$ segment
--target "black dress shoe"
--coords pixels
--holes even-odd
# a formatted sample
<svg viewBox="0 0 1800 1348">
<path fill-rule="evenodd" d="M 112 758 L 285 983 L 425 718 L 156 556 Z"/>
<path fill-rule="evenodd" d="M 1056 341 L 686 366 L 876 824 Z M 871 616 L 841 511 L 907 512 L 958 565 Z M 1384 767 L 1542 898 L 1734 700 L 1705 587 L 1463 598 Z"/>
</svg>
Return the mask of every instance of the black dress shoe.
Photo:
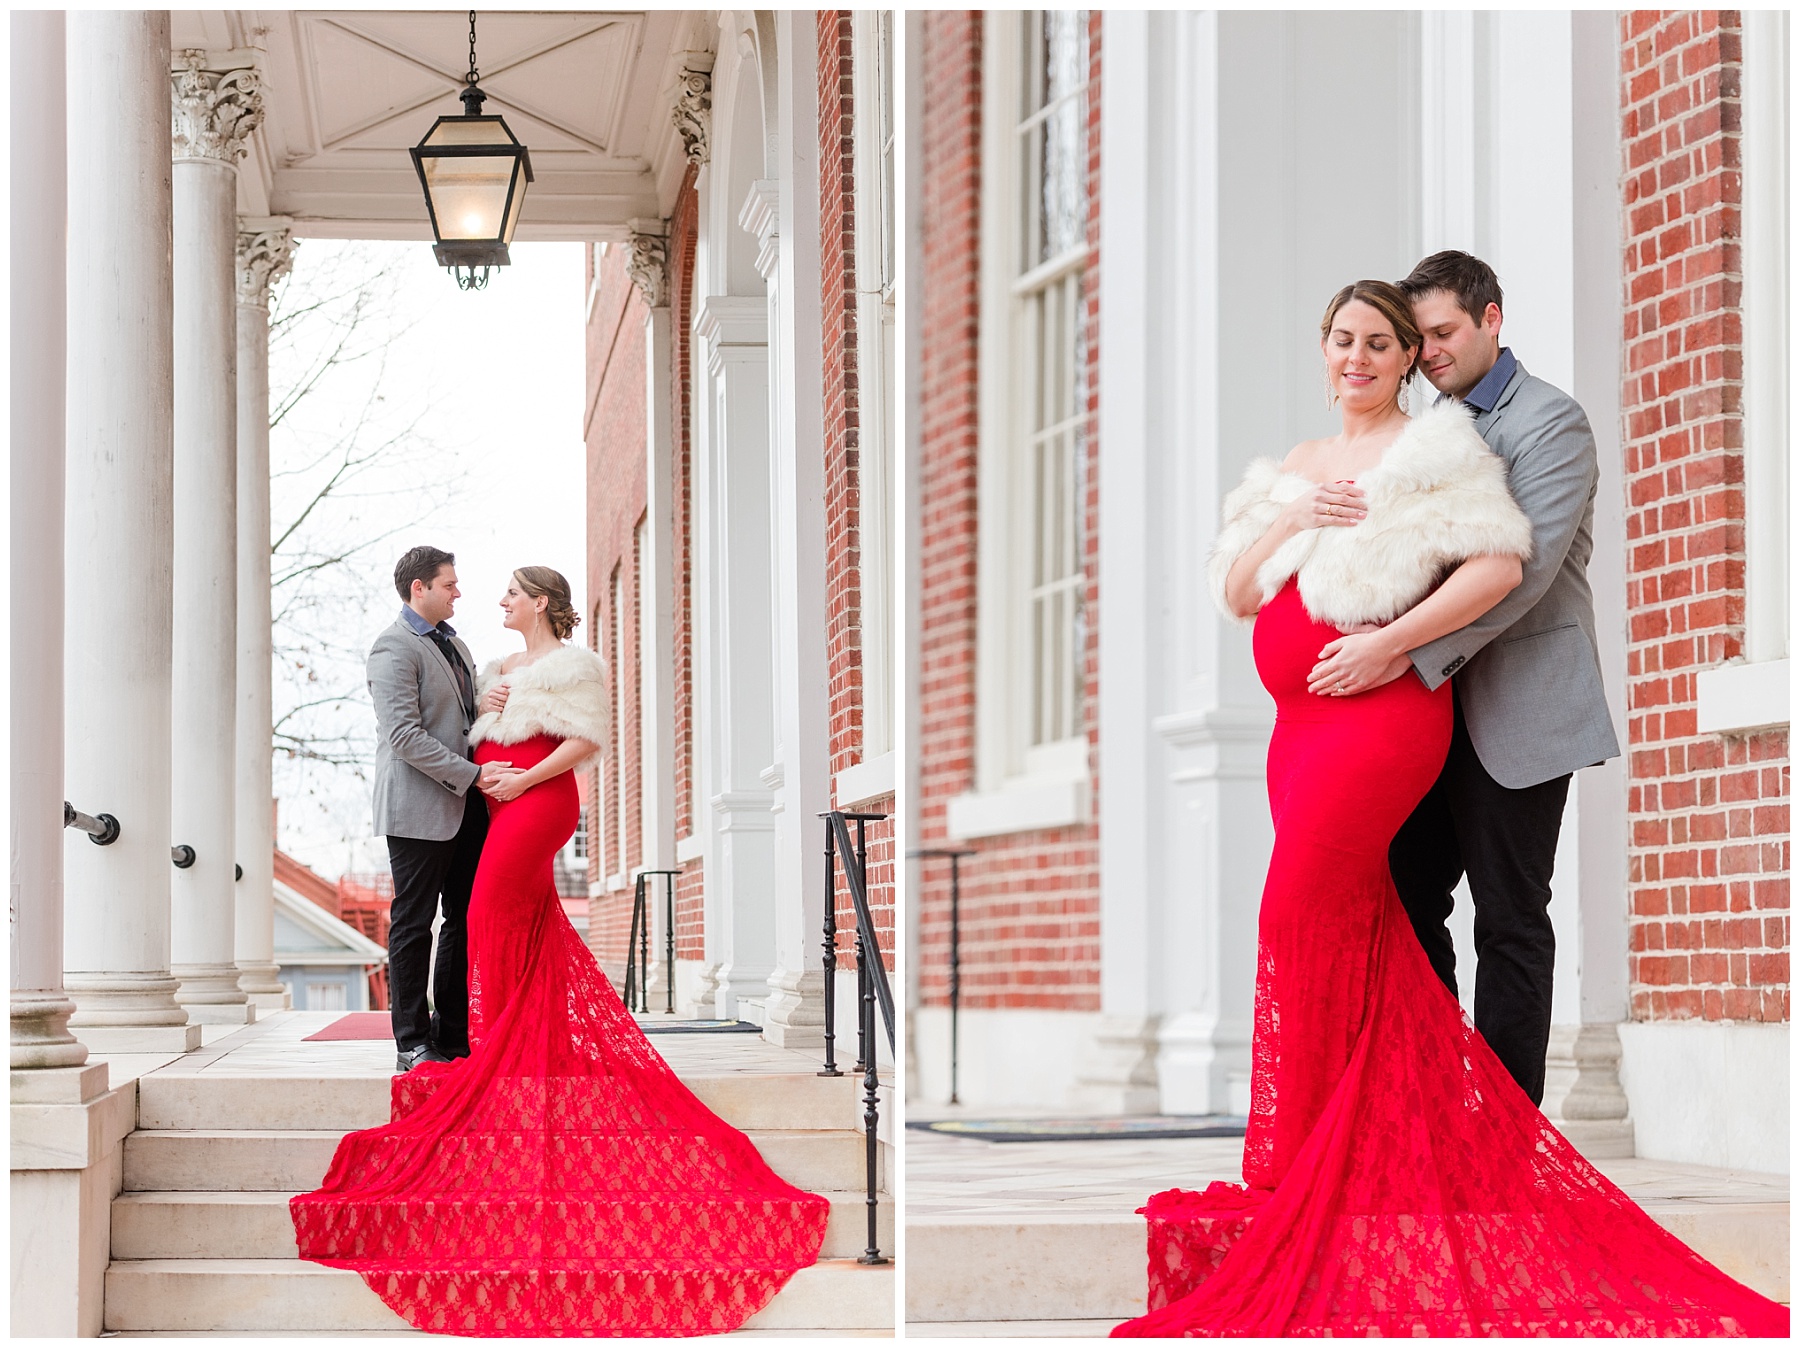
<svg viewBox="0 0 1800 1348">
<path fill-rule="evenodd" d="M 422 1062 L 446 1062 L 451 1061 L 428 1042 L 410 1049 L 402 1049 L 398 1051 L 396 1073 L 407 1073 Z"/>
</svg>

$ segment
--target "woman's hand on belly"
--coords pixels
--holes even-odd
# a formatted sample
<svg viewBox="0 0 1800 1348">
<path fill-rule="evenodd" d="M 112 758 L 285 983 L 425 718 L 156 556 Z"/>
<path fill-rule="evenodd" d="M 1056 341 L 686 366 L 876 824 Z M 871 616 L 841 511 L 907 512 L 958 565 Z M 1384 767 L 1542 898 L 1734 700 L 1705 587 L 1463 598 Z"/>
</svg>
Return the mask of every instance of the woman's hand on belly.
<svg viewBox="0 0 1800 1348">
<path fill-rule="evenodd" d="M 1352 633 L 1340 637 L 1327 644 L 1319 653 L 1319 660 L 1308 677 L 1308 692 L 1321 696 L 1351 696 L 1383 686 L 1404 674 L 1412 667 L 1407 651 L 1386 628 L 1364 625 Z"/>
</svg>

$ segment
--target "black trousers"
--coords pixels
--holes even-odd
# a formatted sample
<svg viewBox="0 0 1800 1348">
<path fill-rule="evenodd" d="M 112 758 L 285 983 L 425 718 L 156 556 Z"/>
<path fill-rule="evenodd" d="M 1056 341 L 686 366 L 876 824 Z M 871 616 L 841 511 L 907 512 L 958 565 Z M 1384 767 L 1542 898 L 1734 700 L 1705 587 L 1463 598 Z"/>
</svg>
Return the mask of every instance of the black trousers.
<svg viewBox="0 0 1800 1348">
<path fill-rule="evenodd" d="M 468 793 L 459 834 L 448 840 L 422 840 L 389 835 L 387 841 L 394 886 L 389 935 L 389 984 L 392 1025 L 397 1048 L 404 1051 L 430 1042 L 449 1057 L 468 1053 L 468 1012 L 466 919 L 472 886 L 488 826 L 485 798 L 473 786 Z M 438 935 L 435 965 L 431 964 L 432 924 L 441 902 L 443 919 Z M 428 981 L 436 1008 L 428 1010 Z"/>
<path fill-rule="evenodd" d="M 1488 774 L 1473 748 L 1458 703 L 1450 752 L 1439 778 L 1393 840 L 1389 864 L 1400 897 L 1435 972 L 1454 995 L 1457 991 L 1455 955 L 1448 927 L 1455 885 L 1466 871 L 1474 904 L 1475 981 L 1474 1024 L 1533 1103 L 1542 1104 L 1551 1013 L 1555 941 L 1548 909 L 1554 860 L 1570 778 L 1568 774 L 1520 790 L 1503 787 Z"/>
</svg>

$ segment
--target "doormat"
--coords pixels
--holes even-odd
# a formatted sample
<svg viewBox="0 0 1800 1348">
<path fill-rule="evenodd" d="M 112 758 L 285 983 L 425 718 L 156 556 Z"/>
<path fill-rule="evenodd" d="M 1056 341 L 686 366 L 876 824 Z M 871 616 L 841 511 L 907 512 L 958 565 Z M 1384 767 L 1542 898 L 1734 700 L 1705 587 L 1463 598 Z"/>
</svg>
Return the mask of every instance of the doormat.
<svg viewBox="0 0 1800 1348">
<path fill-rule="evenodd" d="M 1241 1116 L 1219 1115 L 1179 1116 L 1159 1115 L 1112 1118 L 1075 1118 L 909 1121 L 906 1128 L 1000 1143 L 1085 1140 L 1149 1140 L 1240 1137 L 1245 1134 L 1247 1120 Z"/>
<path fill-rule="evenodd" d="M 639 1027 L 647 1034 L 707 1033 L 759 1033 L 761 1027 L 753 1023 L 739 1020 L 714 1020 L 673 1020 L 660 1023 L 654 1020 L 639 1020 Z"/>
<path fill-rule="evenodd" d="M 349 1012 L 317 1032 L 305 1037 L 305 1041 L 393 1040 L 391 1014 L 387 1011 Z"/>
</svg>

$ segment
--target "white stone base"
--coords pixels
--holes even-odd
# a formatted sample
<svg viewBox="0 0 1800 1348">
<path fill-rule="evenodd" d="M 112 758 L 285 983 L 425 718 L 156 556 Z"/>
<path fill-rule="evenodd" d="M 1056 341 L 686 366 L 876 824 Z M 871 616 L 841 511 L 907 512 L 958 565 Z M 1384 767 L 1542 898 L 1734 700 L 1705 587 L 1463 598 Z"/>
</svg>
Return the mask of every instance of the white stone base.
<svg viewBox="0 0 1800 1348">
<path fill-rule="evenodd" d="M 122 1184 L 122 1140 L 136 1124 L 135 1089 L 107 1090 L 108 1066 L 98 1063 L 71 1068 L 16 1071 L 11 1074 L 11 1337 L 92 1337 L 103 1329 L 103 1281 L 110 1254 L 110 1207 Z"/>
<path fill-rule="evenodd" d="M 285 988 L 278 992 L 257 992 L 247 993 L 249 1004 L 255 1007 L 259 1013 L 270 1013 L 292 1009 L 292 999 L 291 992 Z"/>
<path fill-rule="evenodd" d="M 259 1009 L 253 1000 L 241 1003 L 212 1005 L 188 1003 L 184 1005 L 191 1025 L 223 1025 L 242 1026 L 256 1023 Z"/>
<path fill-rule="evenodd" d="M 859 1003 L 855 970 L 839 968 L 834 979 L 834 1008 L 835 1059 L 838 1069 L 847 1072 L 857 1060 Z M 891 1075 L 894 1066 L 878 1004 L 873 1016 L 878 1070 L 884 1076 Z M 821 1034 L 818 1050 L 822 1067 L 823 1059 L 823 1038 Z M 900 1001 L 900 990 L 894 986 L 896 1004 Z"/>
<path fill-rule="evenodd" d="M 763 1021 L 763 1036 L 769 1043 L 813 1056 L 823 1056 L 823 973 L 819 970 L 792 971 L 779 969 L 769 977 L 770 994 L 766 1004 L 766 1017 Z"/>
<path fill-rule="evenodd" d="M 201 1048 L 202 1034 L 200 1023 L 190 1023 L 185 1025 L 156 1026 L 83 1025 L 72 1027 L 72 1031 L 94 1054 L 161 1053 L 187 1053 Z"/>
<path fill-rule="evenodd" d="M 1100 1022 L 1099 1013 L 1027 1009 L 1010 1010 L 963 1010 L 960 1017 L 959 1098 L 963 1105 L 979 1109 L 1021 1109 L 1046 1112 L 1079 1111 L 1078 1074 Z M 914 1032 L 911 1048 L 917 1074 L 908 1084 L 908 1098 L 934 1106 L 949 1102 L 950 1046 L 948 1007 L 918 1007 L 911 1013 Z"/>
<path fill-rule="evenodd" d="M 1625 1023 L 1618 1027 L 1623 1051 L 1620 1076 L 1635 1124 L 1637 1156 L 1742 1170 L 1789 1174 L 1789 1026 L 1689 1021 Z"/>
<path fill-rule="evenodd" d="M 1084 1055 L 1078 1076 L 1077 1099 L 1084 1112 L 1102 1115 L 1152 1114 L 1158 1112 L 1160 1101 L 1157 1068 L 1160 1017 L 1102 1016 Z"/>
</svg>

